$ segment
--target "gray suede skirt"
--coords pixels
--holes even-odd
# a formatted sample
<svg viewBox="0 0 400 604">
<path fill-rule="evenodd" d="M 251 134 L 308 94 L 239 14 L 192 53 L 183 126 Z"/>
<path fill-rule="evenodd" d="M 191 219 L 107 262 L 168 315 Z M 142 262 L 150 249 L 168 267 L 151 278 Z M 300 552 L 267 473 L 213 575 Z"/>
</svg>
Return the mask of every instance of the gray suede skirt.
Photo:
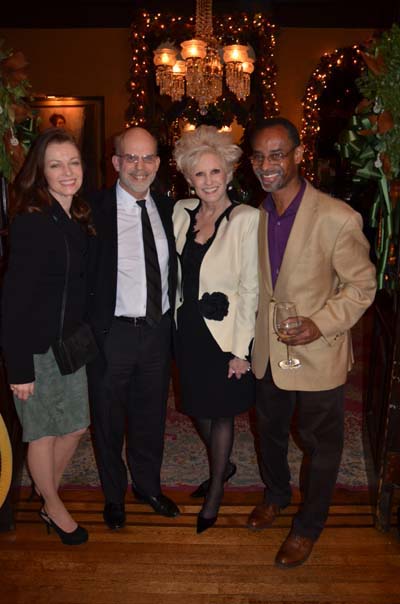
<svg viewBox="0 0 400 604">
<path fill-rule="evenodd" d="M 62 436 L 88 427 L 90 423 L 86 370 L 85 366 L 71 375 L 61 375 L 53 353 L 51 347 L 45 354 L 34 354 L 35 381 L 34 394 L 26 401 L 22 401 L 14 395 L 14 402 L 23 430 L 23 441 L 28 442 L 36 440 L 46 436 Z"/>
</svg>

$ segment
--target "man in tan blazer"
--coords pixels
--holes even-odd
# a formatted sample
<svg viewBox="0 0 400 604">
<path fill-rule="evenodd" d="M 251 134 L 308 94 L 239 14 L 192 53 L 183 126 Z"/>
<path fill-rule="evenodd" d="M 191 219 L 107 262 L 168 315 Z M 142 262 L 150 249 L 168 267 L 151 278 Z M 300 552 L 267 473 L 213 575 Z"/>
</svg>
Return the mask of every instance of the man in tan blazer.
<svg viewBox="0 0 400 604">
<path fill-rule="evenodd" d="M 317 190 L 298 173 L 304 151 L 295 125 L 283 118 L 272 118 L 264 121 L 256 130 L 252 138 L 252 167 L 263 188 L 268 194 L 261 207 L 259 233 L 259 305 L 252 359 L 252 367 L 257 379 L 257 419 L 260 444 L 260 472 L 266 487 L 263 503 L 259 504 L 249 516 L 248 527 L 257 530 L 270 526 L 280 511 L 290 503 L 291 493 L 287 451 L 291 419 L 296 408 L 298 433 L 309 461 L 306 472 L 303 506 L 294 519 L 292 528 L 275 558 L 276 565 L 285 568 L 301 565 L 308 557 L 324 526 L 337 477 L 343 445 L 344 425 L 344 384 L 353 360 L 350 330 L 373 301 L 376 289 L 375 269 L 369 258 L 369 245 L 362 232 L 362 218 L 350 206 Z M 299 326 L 288 330 L 286 336 L 277 337 L 273 324 L 274 304 L 288 301 L 295 303 L 299 317 Z M 278 363 L 285 358 L 287 343 L 302 366 L 283 370 Z"/>
</svg>

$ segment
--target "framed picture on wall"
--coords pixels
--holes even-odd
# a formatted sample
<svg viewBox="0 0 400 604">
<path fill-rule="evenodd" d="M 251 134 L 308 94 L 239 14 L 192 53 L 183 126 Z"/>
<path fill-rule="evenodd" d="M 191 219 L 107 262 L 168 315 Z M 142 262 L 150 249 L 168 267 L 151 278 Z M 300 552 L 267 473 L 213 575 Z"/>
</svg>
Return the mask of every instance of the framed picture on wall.
<svg viewBox="0 0 400 604">
<path fill-rule="evenodd" d="M 72 133 L 81 151 L 85 173 L 83 189 L 88 192 L 101 188 L 105 185 L 104 121 L 104 97 L 71 97 L 46 96 L 42 97 L 34 97 L 30 104 L 39 133 L 52 126 L 64 128 Z"/>
</svg>

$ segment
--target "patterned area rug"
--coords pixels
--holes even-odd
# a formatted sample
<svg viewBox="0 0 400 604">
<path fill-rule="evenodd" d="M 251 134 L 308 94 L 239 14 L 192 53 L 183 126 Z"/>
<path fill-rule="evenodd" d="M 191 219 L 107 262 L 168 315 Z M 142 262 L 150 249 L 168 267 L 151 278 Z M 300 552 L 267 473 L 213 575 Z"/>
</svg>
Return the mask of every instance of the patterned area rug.
<svg viewBox="0 0 400 604">
<path fill-rule="evenodd" d="M 207 461 L 204 449 L 190 419 L 178 411 L 172 380 L 171 379 L 166 429 L 164 458 L 161 477 L 163 485 L 172 488 L 189 489 L 207 477 Z M 337 486 L 348 489 L 367 489 L 367 474 L 363 450 L 362 427 L 362 392 L 364 359 L 368 353 L 368 348 L 365 343 L 367 321 L 363 320 L 353 330 L 353 340 L 355 355 L 355 365 L 350 373 L 346 389 L 345 420 L 345 440 L 344 451 L 340 468 Z M 238 467 L 238 472 L 229 483 L 229 489 L 257 490 L 263 488 L 258 470 L 254 434 L 254 411 L 235 417 L 235 439 L 232 457 Z M 64 486 L 100 487 L 92 446 L 90 432 L 82 440 L 70 465 L 65 474 L 63 482 Z M 298 486 L 299 472 L 302 460 L 302 454 L 291 437 L 289 449 L 289 461 L 292 477 L 292 485 Z M 21 485 L 30 485 L 30 479 L 24 468 Z"/>
</svg>

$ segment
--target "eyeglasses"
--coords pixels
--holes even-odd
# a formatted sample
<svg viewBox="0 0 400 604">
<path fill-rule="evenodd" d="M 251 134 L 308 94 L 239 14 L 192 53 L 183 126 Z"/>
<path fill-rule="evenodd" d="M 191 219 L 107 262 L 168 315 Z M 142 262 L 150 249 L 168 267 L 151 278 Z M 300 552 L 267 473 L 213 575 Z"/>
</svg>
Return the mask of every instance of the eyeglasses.
<svg viewBox="0 0 400 604">
<path fill-rule="evenodd" d="M 123 159 L 126 163 L 131 164 L 137 164 L 141 159 L 144 164 L 148 165 L 152 165 L 155 163 L 157 156 L 156 154 L 150 154 L 141 156 L 134 154 L 116 154 L 119 158 Z"/>
<path fill-rule="evenodd" d="M 286 153 L 281 151 L 272 152 L 266 156 L 262 153 L 256 152 L 251 156 L 251 160 L 253 164 L 259 165 L 263 165 L 266 159 L 270 163 L 275 164 L 280 163 L 296 149 L 298 145 L 295 145 L 288 151 Z"/>
</svg>

